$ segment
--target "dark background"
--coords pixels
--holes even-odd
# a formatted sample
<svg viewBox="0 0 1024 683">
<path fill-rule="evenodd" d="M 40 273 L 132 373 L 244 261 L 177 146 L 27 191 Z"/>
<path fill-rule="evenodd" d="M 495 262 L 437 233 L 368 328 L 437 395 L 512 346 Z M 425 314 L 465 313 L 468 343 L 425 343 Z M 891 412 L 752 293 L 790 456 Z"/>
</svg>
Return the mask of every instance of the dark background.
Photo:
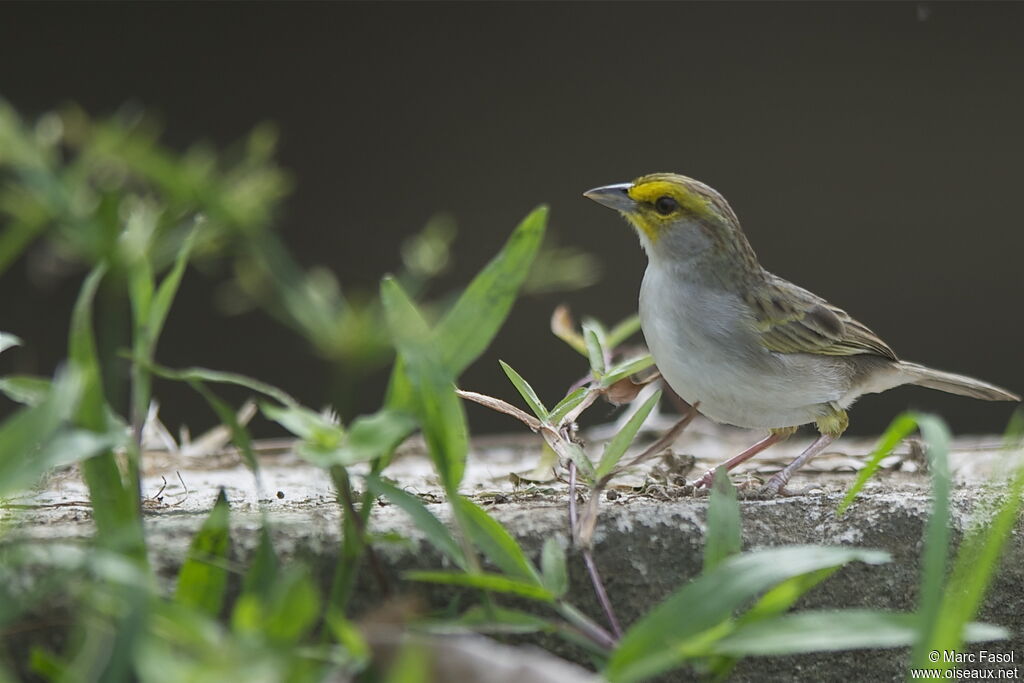
<svg viewBox="0 0 1024 683">
<path fill-rule="evenodd" d="M 455 268 L 441 284 L 461 284 L 495 251 L 517 221 L 538 202 L 548 202 L 560 242 L 585 248 L 602 258 L 605 276 L 587 291 L 522 300 L 491 350 L 463 377 L 463 386 L 508 397 L 515 395 L 495 363 L 503 357 L 535 384 L 543 397 L 556 397 L 583 369 L 574 354 L 546 332 L 549 312 L 560 301 L 610 322 L 633 312 L 645 261 L 634 236 L 615 215 L 580 198 L 581 190 L 653 171 L 675 170 L 705 181 L 728 196 L 766 267 L 832 300 L 875 329 L 903 357 L 1024 390 L 1021 266 L 1024 92 L 1024 4 L 913 4 L 421 3 L 364 4 L 14 4 L 0 4 L 0 94 L 30 118 L 70 100 L 99 116 L 130 100 L 160 113 L 169 143 L 182 147 L 201 138 L 222 145 L 240 139 L 256 124 L 270 119 L 283 131 L 279 158 L 297 182 L 280 222 L 281 233 L 303 263 L 328 265 L 347 287 L 375 288 L 380 275 L 397 266 L 398 243 L 438 211 L 450 211 L 459 221 Z M 197 364 L 254 374 L 315 405 L 324 398 L 323 366 L 300 339 L 259 313 L 223 319 L 210 301 L 210 282 L 192 273 L 170 320 L 158 357 L 169 365 Z M 30 348 L 5 353 L 0 369 L 50 373 L 62 352 L 75 281 L 49 291 L 30 288 L 20 267 L 0 277 L 0 328 L 23 336 Z M 876 431 L 907 406 L 941 412 L 957 431 L 1000 431 L 1012 408 L 907 387 L 863 401 L 853 413 L 853 432 Z M 193 395 L 160 385 L 168 419 L 203 426 L 212 420 Z M 477 429 L 515 429 L 513 422 L 469 408 Z M 374 408 L 382 387 L 367 386 L 362 406 Z"/>
</svg>

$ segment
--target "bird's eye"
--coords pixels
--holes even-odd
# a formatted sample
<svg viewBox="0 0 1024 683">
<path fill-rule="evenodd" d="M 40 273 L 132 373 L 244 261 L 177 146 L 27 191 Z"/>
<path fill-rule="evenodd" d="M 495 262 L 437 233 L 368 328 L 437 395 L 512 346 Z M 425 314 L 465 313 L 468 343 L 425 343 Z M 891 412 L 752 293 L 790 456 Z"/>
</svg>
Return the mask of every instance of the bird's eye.
<svg viewBox="0 0 1024 683">
<path fill-rule="evenodd" d="M 679 203 L 673 198 L 669 196 L 661 196 L 655 201 L 654 206 L 655 209 L 660 215 L 667 216 L 675 212 L 679 207 Z"/>
</svg>

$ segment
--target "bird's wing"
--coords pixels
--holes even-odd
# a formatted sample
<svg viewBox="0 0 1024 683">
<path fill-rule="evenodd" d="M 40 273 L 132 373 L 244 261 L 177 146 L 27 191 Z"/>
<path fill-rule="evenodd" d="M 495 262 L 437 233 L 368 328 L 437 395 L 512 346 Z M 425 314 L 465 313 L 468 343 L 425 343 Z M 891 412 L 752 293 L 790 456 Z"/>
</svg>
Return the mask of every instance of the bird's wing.
<svg viewBox="0 0 1024 683">
<path fill-rule="evenodd" d="M 757 329 L 766 348 L 781 353 L 807 353 L 837 356 L 869 354 L 897 360 L 897 356 L 890 347 L 867 327 L 854 319 L 845 312 L 810 292 L 774 276 L 770 276 L 763 286 L 755 288 L 746 296 L 755 316 Z"/>
</svg>

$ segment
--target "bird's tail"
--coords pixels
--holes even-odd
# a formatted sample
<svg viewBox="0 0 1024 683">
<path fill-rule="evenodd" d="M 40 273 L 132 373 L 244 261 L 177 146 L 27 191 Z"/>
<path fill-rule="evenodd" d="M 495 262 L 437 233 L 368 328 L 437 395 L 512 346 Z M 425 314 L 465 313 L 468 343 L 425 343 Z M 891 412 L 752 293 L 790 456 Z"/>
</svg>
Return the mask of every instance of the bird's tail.
<svg viewBox="0 0 1024 683">
<path fill-rule="evenodd" d="M 922 365 L 906 362 L 900 362 L 898 367 L 908 378 L 909 383 L 963 396 L 992 401 L 1021 401 L 1021 397 L 1007 390 L 989 383 L 967 376 L 933 369 Z"/>
</svg>

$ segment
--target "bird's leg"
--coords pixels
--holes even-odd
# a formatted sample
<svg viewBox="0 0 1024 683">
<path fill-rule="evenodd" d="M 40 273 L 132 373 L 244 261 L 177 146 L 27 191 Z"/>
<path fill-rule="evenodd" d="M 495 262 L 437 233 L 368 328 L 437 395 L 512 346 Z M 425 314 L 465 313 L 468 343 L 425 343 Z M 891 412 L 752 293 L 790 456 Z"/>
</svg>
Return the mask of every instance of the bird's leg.
<svg viewBox="0 0 1024 683">
<path fill-rule="evenodd" d="M 773 497 L 783 492 L 794 472 L 802 467 L 834 441 L 836 437 L 828 434 L 821 434 L 815 441 L 787 466 L 773 476 L 761 490 L 763 494 L 769 497 Z"/>
<path fill-rule="evenodd" d="M 815 422 L 821 435 L 793 461 L 770 479 L 761 491 L 766 497 L 773 497 L 783 492 L 794 472 L 803 466 L 839 437 L 846 429 L 849 423 L 847 412 L 833 402 L 826 413 Z"/>
<path fill-rule="evenodd" d="M 716 467 L 709 470 L 699 479 L 694 484 L 695 488 L 710 488 L 712 483 L 715 471 L 724 468 L 727 472 L 773 445 L 789 437 L 796 429 L 783 429 L 773 430 L 769 436 L 756 443 L 739 454 L 722 463 Z"/>
</svg>

